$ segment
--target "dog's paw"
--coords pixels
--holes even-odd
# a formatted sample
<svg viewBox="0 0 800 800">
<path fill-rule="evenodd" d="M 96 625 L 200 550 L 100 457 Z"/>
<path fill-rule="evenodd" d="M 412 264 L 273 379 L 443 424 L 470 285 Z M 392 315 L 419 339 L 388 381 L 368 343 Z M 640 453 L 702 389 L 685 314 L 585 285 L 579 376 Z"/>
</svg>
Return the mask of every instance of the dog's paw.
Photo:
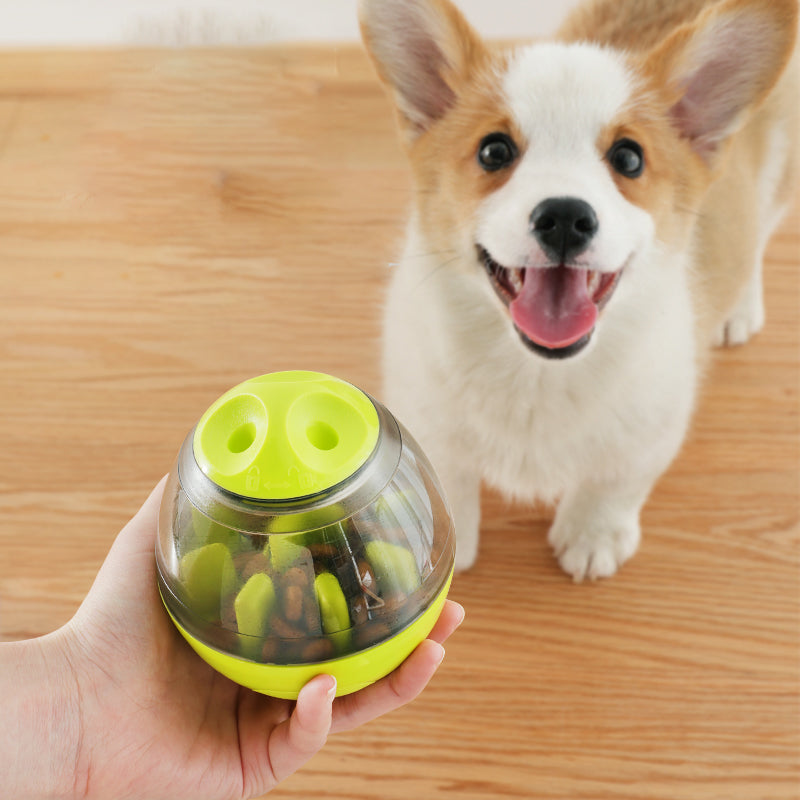
<svg viewBox="0 0 800 800">
<path fill-rule="evenodd" d="M 745 290 L 737 305 L 727 320 L 716 333 L 715 344 L 719 347 L 732 347 L 745 344 L 763 328 L 765 321 L 765 314 L 763 298 L 763 293 L 760 286 L 760 277 L 755 275 Z"/>
<path fill-rule="evenodd" d="M 734 313 L 718 331 L 716 337 L 715 342 L 718 347 L 732 347 L 741 345 L 746 343 L 762 329 L 764 324 L 764 312 L 760 314 L 744 314 Z"/>
<path fill-rule="evenodd" d="M 456 572 L 463 572 L 471 568 L 475 563 L 477 558 L 479 538 L 477 533 L 471 537 L 459 533 L 456 538 L 456 549 L 454 563 L 454 568 Z"/>
<path fill-rule="evenodd" d="M 561 567 L 578 583 L 586 578 L 593 580 L 613 576 L 622 564 L 634 555 L 638 547 L 641 534 L 637 515 L 632 518 L 626 515 L 617 519 L 588 520 L 581 514 L 578 519 L 564 515 L 559 515 L 550 530 L 548 538 Z"/>
</svg>

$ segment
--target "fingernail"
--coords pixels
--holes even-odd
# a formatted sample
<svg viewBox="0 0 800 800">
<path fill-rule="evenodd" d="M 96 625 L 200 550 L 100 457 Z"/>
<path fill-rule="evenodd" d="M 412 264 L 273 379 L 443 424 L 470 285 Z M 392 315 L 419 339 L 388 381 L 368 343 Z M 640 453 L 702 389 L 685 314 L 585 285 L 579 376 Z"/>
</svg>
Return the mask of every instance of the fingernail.
<svg viewBox="0 0 800 800">
<path fill-rule="evenodd" d="M 464 608 L 460 603 L 456 603 L 456 604 L 460 611 L 460 616 L 458 620 L 457 627 L 461 625 L 465 619 L 465 615 L 466 613 Z"/>
<path fill-rule="evenodd" d="M 445 650 L 443 646 L 438 643 L 434 643 L 438 648 L 439 652 L 437 653 L 435 665 L 437 669 L 442 662 L 445 656 Z"/>
<path fill-rule="evenodd" d="M 337 688 L 337 682 L 335 676 L 327 676 L 330 678 L 331 686 L 327 692 L 326 697 L 328 703 L 332 703 L 335 697 Z"/>
</svg>

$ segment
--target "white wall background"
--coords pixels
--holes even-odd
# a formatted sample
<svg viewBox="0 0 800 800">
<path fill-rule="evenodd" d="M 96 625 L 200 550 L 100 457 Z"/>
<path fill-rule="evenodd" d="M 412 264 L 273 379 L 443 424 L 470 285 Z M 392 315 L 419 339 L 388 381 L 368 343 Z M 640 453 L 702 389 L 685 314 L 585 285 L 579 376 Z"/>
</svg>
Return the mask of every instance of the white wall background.
<svg viewBox="0 0 800 800">
<path fill-rule="evenodd" d="M 0 47 L 55 46 L 74 46 L 258 44 L 277 41 L 321 40 L 344 41 L 357 39 L 356 0 L 0 0 Z M 525 38 L 551 33 L 565 14 L 579 0 L 456 0 L 476 28 L 489 38 Z"/>
</svg>

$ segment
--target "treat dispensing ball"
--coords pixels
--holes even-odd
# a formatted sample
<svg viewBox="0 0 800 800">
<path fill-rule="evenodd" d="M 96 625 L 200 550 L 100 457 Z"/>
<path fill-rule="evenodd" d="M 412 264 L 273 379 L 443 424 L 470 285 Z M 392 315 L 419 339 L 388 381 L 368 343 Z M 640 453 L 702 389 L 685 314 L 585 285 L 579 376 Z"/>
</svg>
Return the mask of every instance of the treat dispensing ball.
<svg viewBox="0 0 800 800">
<path fill-rule="evenodd" d="M 283 372 L 254 378 L 228 391 L 207 410 L 182 446 L 164 492 L 156 549 L 158 584 L 165 606 L 181 634 L 204 660 L 237 683 L 271 696 L 294 699 L 308 679 L 323 672 L 336 676 L 340 696 L 361 689 L 395 669 L 430 632 L 444 604 L 453 571 L 454 533 L 449 510 L 433 470 L 416 443 L 385 407 L 345 381 L 314 372 Z"/>
</svg>

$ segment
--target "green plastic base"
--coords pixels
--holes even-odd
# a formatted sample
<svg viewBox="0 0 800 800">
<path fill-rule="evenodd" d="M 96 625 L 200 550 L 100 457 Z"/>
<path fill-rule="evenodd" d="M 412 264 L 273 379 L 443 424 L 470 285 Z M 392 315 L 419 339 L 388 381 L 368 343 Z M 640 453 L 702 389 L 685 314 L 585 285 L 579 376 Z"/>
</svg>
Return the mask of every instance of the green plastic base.
<svg viewBox="0 0 800 800">
<path fill-rule="evenodd" d="M 213 668 L 235 682 L 262 694 L 284 699 L 296 699 L 301 688 L 313 677 L 320 674 L 331 674 L 337 679 L 337 696 L 347 695 L 364 688 L 388 674 L 401 664 L 420 643 L 428 636 L 440 614 L 449 590 L 452 578 L 452 571 L 443 588 L 428 608 L 413 622 L 397 634 L 384 642 L 351 655 L 318 663 L 298 665 L 277 665 L 257 663 L 228 654 L 207 646 L 183 628 L 164 604 L 176 627 L 193 649 Z"/>
</svg>

